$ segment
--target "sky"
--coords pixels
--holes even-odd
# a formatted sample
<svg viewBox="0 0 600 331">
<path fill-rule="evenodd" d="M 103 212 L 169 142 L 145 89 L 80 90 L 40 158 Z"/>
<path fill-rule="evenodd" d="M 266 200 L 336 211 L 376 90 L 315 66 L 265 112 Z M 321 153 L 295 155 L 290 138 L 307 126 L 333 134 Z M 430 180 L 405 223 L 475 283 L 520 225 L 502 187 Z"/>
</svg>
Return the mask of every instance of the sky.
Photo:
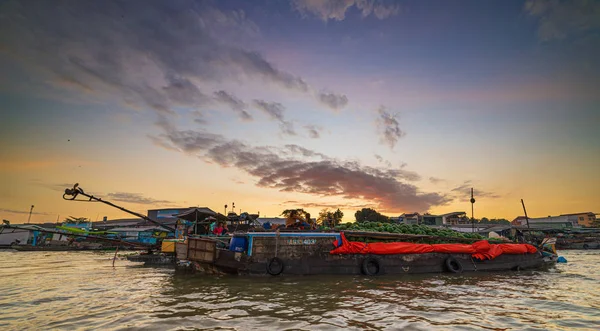
<svg viewBox="0 0 600 331">
<path fill-rule="evenodd" d="M 189 1 L 0 1 L 0 217 L 19 224 L 27 221 L 31 205 L 35 205 L 30 222 L 56 221 L 71 216 L 96 219 L 130 217 L 125 213 L 100 203 L 63 201 L 62 191 L 77 182 L 87 192 L 138 212 L 159 208 L 206 206 L 222 213 L 225 206 L 274 218 L 285 209 L 303 208 L 315 216 L 323 209 L 341 209 L 349 221 L 360 208 L 372 208 L 391 217 L 407 212 L 440 214 L 457 211 L 470 212 L 470 188 L 475 188 L 475 217 L 512 219 L 523 214 L 520 199 L 524 199 L 530 217 L 600 210 L 600 1 L 442 1 L 326 0 Z"/>
</svg>

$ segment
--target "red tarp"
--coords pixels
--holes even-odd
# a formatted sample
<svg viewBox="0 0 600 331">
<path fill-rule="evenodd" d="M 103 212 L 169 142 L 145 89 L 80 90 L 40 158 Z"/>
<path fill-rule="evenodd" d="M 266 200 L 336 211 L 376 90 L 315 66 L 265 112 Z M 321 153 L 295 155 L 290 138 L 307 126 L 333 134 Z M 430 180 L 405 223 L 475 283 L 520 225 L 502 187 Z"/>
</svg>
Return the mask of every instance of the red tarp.
<svg viewBox="0 0 600 331">
<path fill-rule="evenodd" d="M 534 246 L 527 244 L 490 244 L 485 240 L 479 241 L 472 244 L 420 244 L 404 242 L 380 243 L 372 243 L 352 242 L 348 241 L 343 233 L 341 233 L 341 245 L 337 241 L 333 244 L 337 247 L 329 253 L 332 254 L 378 254 L 382 255 L 391 254 L 410 254 L 439 253 L 472 254 L 473 257 L 481 260 L 492 259 L 502 254 L 519 254 L 534 253 L 538 251 Z"/>
</svg>

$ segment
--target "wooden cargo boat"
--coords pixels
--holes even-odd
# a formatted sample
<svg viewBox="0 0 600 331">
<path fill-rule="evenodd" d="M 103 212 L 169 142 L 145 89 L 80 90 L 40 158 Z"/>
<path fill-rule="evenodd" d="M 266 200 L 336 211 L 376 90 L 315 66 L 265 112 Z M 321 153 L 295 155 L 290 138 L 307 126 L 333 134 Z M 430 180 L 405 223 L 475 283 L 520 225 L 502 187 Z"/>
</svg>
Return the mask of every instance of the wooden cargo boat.
<svg viewBox="0 0 600 331">
<path fill-rule="evenodd" d="M 497 255 L 490 259 L 482 258 L 467 244 L 449 244 L 454 246 L 434 245 L 407 243 L 382 243 L 366 244 L 347 241 L 343 233 L 335 232 L 324 233 L 320 232 L 291 233 L 258 232 L 235 235 L 228 249 L 217 248 L 217 242 L 209 238 L 189 238 L 187 245 L 177 245 L 177 255 L 180 263 L 191 264 L 192 268 L 200 272 L 222 274 L 259 275 L 311 275 L 326 274 L 371 275 L 394 274 L 435 273 L 449 272 L 456 273 L 473 271 L 490 271 L 534 269 L 550 266 L 556 262 L 557 256 L 548 252 L 543 252 L 530 245 L 508 244 L 506 251 L 528 247 L 524 254 L 508 253 Z M 416 249 L 423 252 L 407 254 L 395 254 L 393 248 L 408 251 Z M 498 245 L 489 245 L 486 240 L 485 244 L 497 251 L 502 248 Z M 452 246 L 464 253 L 451 253 Z M 376 250 L 392 248 L 379 254 Z"/>
</svg>

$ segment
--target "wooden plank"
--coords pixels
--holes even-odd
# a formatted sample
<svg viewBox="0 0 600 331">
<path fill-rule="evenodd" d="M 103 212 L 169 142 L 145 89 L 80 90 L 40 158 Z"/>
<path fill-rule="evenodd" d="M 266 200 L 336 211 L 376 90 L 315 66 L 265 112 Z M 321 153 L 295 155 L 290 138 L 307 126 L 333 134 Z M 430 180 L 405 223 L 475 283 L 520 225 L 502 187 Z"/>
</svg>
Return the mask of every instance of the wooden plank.
<svg viewBox="0 0 600 331">
<path fill-rule="evenodd" d="M 187 254 L 188 260 L 202 262 L 214 262 L 215 257 L 216 245 L 216 241 L 211 239 L 201 238 L 189 238 L 188 241 L 189 242 Z"/>
</svg>

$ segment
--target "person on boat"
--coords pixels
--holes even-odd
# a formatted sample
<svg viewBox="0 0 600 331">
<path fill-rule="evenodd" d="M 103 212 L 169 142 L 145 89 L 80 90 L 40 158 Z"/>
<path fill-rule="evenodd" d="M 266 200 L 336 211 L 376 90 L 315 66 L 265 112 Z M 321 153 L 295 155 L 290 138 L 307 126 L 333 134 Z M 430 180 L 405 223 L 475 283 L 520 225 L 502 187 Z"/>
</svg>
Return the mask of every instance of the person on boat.
<svg viewBox="0 0 600 331">
<path fill-rule="evenodd" d="M 221 235 L 225 235 L 229 233 L 229 229 L 228 228 L 227 223 L 223 223 L 223 227 L 222 225 L 223 230 Z"/>
<path fill-rule="evenodd" d="M 272 227 L 272 223 L 271 225 L 270 221 L 265 221 L 267 222 L 263 223 L 263 228 L 266 230 L 270 230 Z"/>
<path fill-rule="evenodd" d="M 213 229 L 212 234 L 219 236 L 223 234 L 223 226 L 221 222 L 219 222 L 217 226 Z"/>
</svg>

